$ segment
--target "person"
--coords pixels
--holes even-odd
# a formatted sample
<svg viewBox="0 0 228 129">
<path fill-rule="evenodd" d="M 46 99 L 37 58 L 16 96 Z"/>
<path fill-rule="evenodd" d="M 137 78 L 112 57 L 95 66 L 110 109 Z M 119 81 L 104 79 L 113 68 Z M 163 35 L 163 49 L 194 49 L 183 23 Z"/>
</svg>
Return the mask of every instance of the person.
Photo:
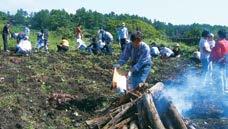
<svg viewBox="0 0 228 129">
<path fill-rule="evenodd" d="M 92 43 L 91 44 L 87 46 L 87 48 L 89 52 L 89 53 L 98 54 L 100 52 L 100 48 L 99 45 L 96 40 L 96 37 L 93 37 L 92 39 Z"/>
<path fill-rule="evenodd" d="M 69 50 L 69 41 L 65 38 L 67 37 L 62 37 L 62 39 L 60 43 L 60 44 L 57 45 L 57 52 L 65 52 Z"/>
<path fill-rule="evenodd" d="M 151 60 L 150 49 L 148 45 L 142 41 L 142 33 L 140 32 L 134 32 L 130 37 L 131 43 L 127 44 L 119 59 L 117 64 L 114 65 L 115 68 L 119 68 L 126 63 L 129 59 L 130 57 L 131 61 L 131 67 L 128 82 L 128 90 L 135 90 L 138 86 L 140 83 L 144 83 L 146 80 L 150 72 L 152 64 Z"/>
<path fill-rule="evenodd" d="M 214 34 L 213 33 L 209 33 L 208 38 L 209 39 L 207 39 L 210 46 L 210 50 L 211 49 L 215 46 Z"/>
<path fill-rule="evenodd" d="M 28 26 L 26 26 L 25 25 L 24 30 L 25 35 L 29 37 L 30 35 L 30 30 Z"/>
<path fill-rule="evenodd" d="M 101 38 L 102 42 L 105 42 L 105 44 L 103 48 L 102 49 L 103 52 L 107 54 L 112 54 L 112 46 L 111 46 L 113 41 L 113 37 L 111 33 L 107 31 L 103 30 L 101 30 L 100 33 L 102 34 Z"/>
<path fill-rule="evenodd" d="M 44 48 L 44 40 L 43 33 L 41 31 L 37 33 L 37 48 L 38 50 L 42 48 L 43 46 Z"/>
<path fill-rule="evenodd" d="M 173 53 L 173 57 L 180 57 L 181 52 L 180 48 L 180 44 L 178 43 L 176 43 L 176 44 L 173 49 L 174 50 L 172 50 L 174 54 Z"/>
<path fill-rule="evenodd" d="M 45 29 L 41 31 L 43 34 L 44 48 L 47 53 L 48 51 L 48 38 L 49 36 L 48 29 Z"/>
<path fill-rule="evenodd" d="M 207 40 L 209 33 L 209 31 L 205 30 L 202 32 L 202 36 L 199 42 L 200 54 L 201 54 L 200 57 L 201 65 L 202 63 L 203 76 L 206 75 L 207 71 L 208 73 L 209 67 L 209 58 L 211 50 L 210 47 L 209 42 Z"/>
<path fill-rule="evenodd" d="M 23 55 L 27 55 L 31 53 L 32 47 L 30 40 L 29 42 L 29 37 L 27 36 L 25 36 L 24 39 L 20 40 L 19 44 L 16 45 L 16 53 L 19 54 Z"/>
<path fill-rule="evenodd" d="M 79 23 L 75 29 L 75 33 L 76 43 L 78 39 L 82 39 L 82 34 L 81 25 Z"/>
<path fill-rule="evenodd" d="M 207 40 L 209 44 L 211 51 L 215 45 L 214 34 L 213 33 L 209 33 Z M 208 71 L 208 75 L 209 73 L 210 77 L 212 77 L 213 65 L 211 60 L 209 60 Z"/>
<path fill-rule="evenodd" d="M 156 57 L 160 55 L 160 51 L 159 51 L 158 47 L 154 41 L 151 45 L 151 49 L 150 47 L 151 51 L 151 55 L 152 57 Z"/>
<path fill-rule="evenodd" d="M 227 92 L 227 86 L 228 68 L 228 41 L 226 39 L 226 31 L 224 30 L 219 30 L 218 33 L 218 40 L 215 45 L 215 46 L 212 50 L 210 55 L 210 59 L 213 63 L 214 67 L 215 65 L 215 70 L 213 70 L 216 78 L 217 78 L 216 83 L 219 87 L 218 90 L 224 93 L 225 89 Z"/>
<path fill-rule="evenodd" d="M 102 32 L 100 32 L 104 30 L 102 29 L 104 28 L 100 27 L 97 33 L 98 40 L 99 48 L 102 49 L 103 49 L 104 45 L 105 47 L 105 42 L 102 41 Z"/>
<path fill-rule="evenodd" d="M 10 33 L 10 29 L 9 31 L 10 27 L 10 23 L 8 21 L 4 26 L 2 31 L 2 35 L 4 50 L 5 52 L 9 52 L 8 47 L 8 37 Z"/>
<path fill-rule="evenodd" d="M 127 43 L 128 34 L 128 30 L 125 26 L 125 24 L 123 21 L 122 26 L 120 29 L 118 34 L 119 36 L 121 46 L 121 50 L 123 51 L 125 47 L 125 46 Z"/>
<path fill-rule="evenodd" d="M 16 38 L 17 42 L 18 45 L 22 39 L 23 40 L 24 40 L 26 35 L 24 32 L 19 32 Z"/>
<path fill-rule="evenodd" d="M 87 50 L 86 49 L 87 47 L 84 41 L 80 39 L 77 40 L 77 44 L 76 48 L 80 50 L 81 51 Z"/>
<path fill-rule="evenodd" d="M 174 54 L 174 53 L 170 48 L 166 47 L 162 44 L 160 47 L 160 52 L 161 58 L 168 58 L 173 56 Z"/>
</svg>

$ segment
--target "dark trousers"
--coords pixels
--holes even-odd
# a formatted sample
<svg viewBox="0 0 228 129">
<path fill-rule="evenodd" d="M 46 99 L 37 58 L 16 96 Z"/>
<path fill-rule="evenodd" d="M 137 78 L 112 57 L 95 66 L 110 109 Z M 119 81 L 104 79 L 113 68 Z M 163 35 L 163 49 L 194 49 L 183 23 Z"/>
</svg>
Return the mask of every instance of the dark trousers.
<svg viewBox="0 0 228 129">
<path fill-rule="evenodd" d="M 4 51 L 8 50 L 8 39 L 7 38 L 8 34 L 3 33 L 2 35 L 3 41 Z"/>
<path fill-rule="evenodd" d="M 104 47 L 102 48 L 102 52 L 104 52 L 106 54 L 112 54 L 112 48 L 111 43 L 106 43 Z"/>
<path fill-rule="evenodd" d="M 122 52 L 124 50 L 127 43 L 127 41 L 124 37 L 124 39 L 120 39 L 121 48 Z"/>
<path fill-rule="evenodd" d="M 48 49 L 48 39 L 44 39 L 44 45 L 46 52 Z"/>
<path fill-rule="evenodd" d="M 63 46 L 57 45 L 57 50 L 58 48 L 57 52 L 64 52 L 68 51 L 69 48 L 67 46 Z"/>
</svg>

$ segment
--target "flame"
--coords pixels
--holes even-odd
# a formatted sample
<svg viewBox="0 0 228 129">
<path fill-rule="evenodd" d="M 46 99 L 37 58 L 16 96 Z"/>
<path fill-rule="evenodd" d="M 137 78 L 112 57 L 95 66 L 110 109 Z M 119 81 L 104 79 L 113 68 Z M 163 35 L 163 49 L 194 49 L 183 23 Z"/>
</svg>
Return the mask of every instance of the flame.
<svg viewBox="0 0 228 129">
<path fill-rule="evenodd" d="M 114 69 L 113 77 L 112 84 L 112 85 L 111 89 L 116 89 L 118 93 L 119 92 L 124 93 L 127 89 L 127 77 L 124 75 L 119 73 L 115 67 Z"/>
</svg>

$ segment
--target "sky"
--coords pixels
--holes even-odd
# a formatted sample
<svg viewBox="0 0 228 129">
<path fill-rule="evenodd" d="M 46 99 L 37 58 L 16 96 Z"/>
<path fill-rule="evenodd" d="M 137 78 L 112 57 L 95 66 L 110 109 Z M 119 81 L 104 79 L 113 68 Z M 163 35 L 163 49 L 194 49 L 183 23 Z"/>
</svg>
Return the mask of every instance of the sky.
<svg viewBox="0 0 228 129">
<path fill-rule="evenodd" d="M 75 14 L 76 10 L 83 7 L 88 10 L 89 9 L 103 13 L 109 13 L 112 11 L 118 14 L 136 14 L 140 16 L 146 17 L 152 21 L 155 19 L 163 22 L 175 24 L 175 25 L 180 24 L 191 24 L 195 23 L 215 25 L 224 25 L 228 26 L 228 14 L 227 16 L 228 9 L 227 4 L 228 6 L 228 0 L 18 0 L 4 0 L 0 5 L 0 11 L 9 12 L 13 14 L 20 8 L 29 12 L 36 12 L 42 9 L 65 9 L 67 12 Z"/>
</svg>

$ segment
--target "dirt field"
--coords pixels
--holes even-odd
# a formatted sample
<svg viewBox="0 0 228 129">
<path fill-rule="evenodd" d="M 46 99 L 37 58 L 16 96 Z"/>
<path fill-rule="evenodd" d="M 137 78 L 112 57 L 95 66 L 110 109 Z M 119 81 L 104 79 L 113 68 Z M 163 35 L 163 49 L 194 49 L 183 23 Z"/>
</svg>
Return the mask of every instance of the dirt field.
<svg viewBox="0 0 228 129">
<path fill-rule="evenodd" d="M 33 55 L 26 57 L 22 57 L 18 56 L 13 53 L 0 53 L 0 104 L 0 128 L 5 129 L 18 129 L 27 128 L 31 129 L 35 128 L 44 129 L 58 129 L 71 128 L 84 129 L 88 128 L 84 122 L 88 119 L 96 115 L 97 111 L 109 106 L 114 101 L 117 96 L 110 88 L 112 77 L 112 66 L 118 57 L 117 55 L 111 56 L 99 56 L 87 55 L 76 52 L 72 52 L 64 54 L 52 52 L 48 54 L 44 53 L 34 53 Z M 176 75 L 185 72 L 183 68 L 194 64 L 190 61 L 174 58 L 166 60 L 155 59 L 154 69 L 151 74 L 148 80 L 148 84 L 152 85 L 159 81 L 170 81 L 175 80 Z M 223 129 L 227 128 L 227 120 L 215 119 L 200 119 L 194 118 L 193 121 L 197 126 L 198 128 L 207 129 Z M 56 102 L 50 102 L 49 99 L 53 93 L 65 93 L 77 96 L 77 99 L 61 104 L 56 104 Z"/>
</svg>

